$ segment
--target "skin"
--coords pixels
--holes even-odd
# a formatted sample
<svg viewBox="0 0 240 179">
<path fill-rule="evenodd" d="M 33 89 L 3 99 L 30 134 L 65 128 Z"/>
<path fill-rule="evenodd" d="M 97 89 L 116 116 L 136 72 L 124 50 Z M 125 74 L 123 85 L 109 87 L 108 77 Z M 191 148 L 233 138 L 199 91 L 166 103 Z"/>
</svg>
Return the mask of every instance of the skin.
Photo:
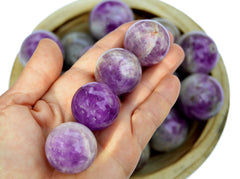
<svg viewBox="0 0 240 179">
<path fill-rule="evenodd" d="M 180 88 L 180 83 L 177 77 L 172 74 L 181 63 L 184 57 L 184 53 L 180 47 L 173 43 L 173 38 L 171 38 L 171 46 L 168 54 L 160 63 L 145 70 L 140 82 L 133 92 L 122 99 L 121 106 L 121 110 L 115 122 L 109 128 L 94 133 L 97 139 L 98 145 L 98 153 L 93 164 L 88 169 L 81 173 L 73 175 L 64 174 L 57 171 L 50 166 L 45 156 L 44 147 L 46 138 L 50 131 L 58 125 L 64 122 L 70 121 L 74 121 L 71 111 L 71 100 L 76 90 L 81 86 L 89 82 L 94 81 L 94 71 L 97 59 L 105 51 L 112 48 L 123 47 L 123 42 L 124 36 L 127 30 L 133 22 L 121 26 L 99 41 L 83 56 L 76 62 L 72 68 L 60 76 L 63 63 L 63 58 L 57 45 L 52 41 L 47 39 L 43 39 L 22 73 L 14 85 L 0 97 L 0 178 L 85 178 L 113 178 L 118 179 L 129 178 L 137 164 L 142 151 L 150 139 L 156 129 L 162 122 L 165 118 L 178 97 Z"/>
</svg>

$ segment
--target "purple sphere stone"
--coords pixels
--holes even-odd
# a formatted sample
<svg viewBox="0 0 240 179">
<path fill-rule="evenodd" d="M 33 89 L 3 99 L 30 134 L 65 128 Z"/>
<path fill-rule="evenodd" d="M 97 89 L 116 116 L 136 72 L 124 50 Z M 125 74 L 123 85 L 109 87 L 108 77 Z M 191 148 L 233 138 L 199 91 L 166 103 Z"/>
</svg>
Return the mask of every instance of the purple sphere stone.
<svg viewBox="0 0 240 179">
<path fill-rule="evenodd" d="M 224 100 L 224 93 L 221 84 L 213 77 L 209 75 L 201 73 L 194 73 L 185 78 L 181 83 L 181 88 L 179 98 L 179 107 L 188 118 L 200 120 L 207 120 L 212 117 L 216 115 L 220 110 L 223 104 Z"/>
<path fill-rule="evenodd" d="M 24 67 L 28 61 L 29 61 L 37 47 L 39 43 L 42 39 L 47 38 L 52 40 L 56 42 L 61 50 L 63 55 L 64 55 L 64 49 L 62 44 L 58 37 L 52 32 L 45 30 L 44 30 L 40 29 L 42 30 L 37 30 L 33 32 L 27 37 L 26 37 L 21 46 L 19 53 L 19 60 Z"/>
<path fill-rule="evenodd" d="M 179 112 L 175 107 L 173 107 L 166 118 L 161 125 L 157 129 L 152 137 L 150 142 L 150 146 L 155 150 L 161 152 L 167 152 L 175 149 L 184 143 L 185 139 L 186 140 L 189 128 L 187 121 Z"/>
<path fill-rule="evenodd" d="M 161 24 L 154 20 L 139 20 L 130 27 L 127 31 L 125 37 L 124 44 L 124 48 L 130 51 L 135 54 L 138 58 L 142 66 L 151 66 L 160 62 L 166 55 L 167 54 L 170 47 L 170 38 L 167 30 Z"/>
<path fill-rule="evenodd" d="M 96 5 L 91 12 L 89 21 L 90 29 L 90 30 L 92 34 L 95 38 L 99 39 L 103 37 L 107 34 L 123 24 L 134 20 L 134 16 L 132 11 L 131 9 L 125 2 L 116 0 L 105 0 Z"/>
<path fill-rule="evenodd" d="M 105 128 L 109 126 L 113 123 L 119 112 L 120 108 L 120 101 L 117 95 L 115 95 L 108 85 L 98 82 L 91 82 L 80 87 L 74 95 L 72 101 L 72 113 L 76 121 L 85 125 L 92 130 L 100 130 Z"/>
<path fill-rule="evenodd" d="M 136 86 L 139 82 L 141 78 L 142 74 L 142 70 L 139 61 L 135 55 L 127 50 L 120 48 L 114 48 L 107 51 L 101 55 L 97 62 L 95 73 L 95 77 L 97 81 L 106 83 L 117 95 L 121 95 L 122 94 L 131 92 Z"/>
<path fill-rule="evenodd" d="M 185 58 L 180 68 L 183 71 L 187 73 L 209 73 L 216 65 L 219 59 L 219 55 L 216 44 L 214 42 L 208 35 L 203 32 L 199 31 L 193 31 L 184 35 L 180 38 L 178 42 L 179 44 L 183 49 L 185 53 Z"/>
<path fill-rule="evenodd" d="M 53 167 L 57 170 L 63 173 L 67 173 L 72 174 L 79 173 L 86 169 L 91 165 L 95 158 L 97 151 L 97 144 L 96 139 L 91 130 L 90 130 L 85 126 L 79 123 L 75 122 L 67 122 L 61 124 L 54 129 L 52 131 L 48 136 L 46 141 L 45 148 L 46 157 L 51 165 Z"/>
</svg>

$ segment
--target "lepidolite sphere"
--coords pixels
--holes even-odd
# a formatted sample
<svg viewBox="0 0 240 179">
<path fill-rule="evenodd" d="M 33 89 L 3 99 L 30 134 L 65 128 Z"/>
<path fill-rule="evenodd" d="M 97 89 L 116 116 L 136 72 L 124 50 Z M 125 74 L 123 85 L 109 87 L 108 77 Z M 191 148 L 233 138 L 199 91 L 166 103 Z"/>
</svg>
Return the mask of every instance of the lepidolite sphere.
<svg viewBox="0 0 240 179">
<path fill-rule="evenodd" d="M 139 20 L 130 27 L 127 31 L 125 37 L 124 44 L 124 48 L 130 51 L 136 55 L 140 62 L 142 66 L 151 66 L 160 62 L 166 55 L 167 54 L 170 47 L 170 38 L 167 30 L 161 24 L 154 20 Z"/>
<path fill-rule="evenodd" d="M 52 40 L 56 42 L 61 50 L 63 55 L 64 55 L 64 49 L 62 44 L 58 37 L 52 32 L 46 30 L 40 29 L 42 30 L 37 30 L 33 32 L 28 36 L 26 37 L 21 46 L 19 53 L 19 60 L 24 67 L 28 61 L 29 61 L 36 49 L 39 43 L 42 39 L 47 38 Z"/>
<path fill-rule="evenodd" d="M 75 122 L 66 122 L 58 126 L 48 135 L 45 146 L 45 150 L 46 156 L 48 160 L 52 167 L 61 172 L 66 173 L 73 174 L 82 172 L 90 166 L 94 160 L 97 153 L 97 144 L 96 139 L 94 135 L 91 130 L 90 130 L 85 126 L 79 123 Z"/>
<path fill-rule="evenodd" d="M 179 107 L 182 111 L 188 118 L 200 120 L 207 120 L 212 117 L 216 115 L 220 110 L 223 104 L 224 100 L 224 93 L 221 84 L 213 77 L 209 75 L 201 73 L 195 73 L 190 75 L 183 80 L 181 84 L 181 88 L 179 98 Z"/>
<path fill-rule="evenodd" d="M 161 152 L 167 152 L 175 149 L 181 145 L 185 142 L 188 133 L 189 127 L 187 122 L 186 117 L 182 116 L 179 112 L 175 107 L 173 107 L 166 118 L 163 122 L 157 129 L 152 137 L 150 142 L 150 146 L 155 150 Z"/>
<path fill-rule="evenodd" d="M 101 2 L 95 6 L 91 12 L 89 22 L 90 30 L 92 34 L 95 38 L 99 39 L 103 37 L 107 34 L 123 24 L 131 21 L 134 20 L 134 16 L 132 11 L 131 9 L 125 2 L 117 0 L 107 0 Z"/>
<path fill-rule="evenodd" d="M 93 82 L 86 84 L 79 88 L 72 98 L 72 105 L 71 105 L 73 117 L 74 117 L 76 121 L 85 125 L 92 130 L 100 130 L 105 128 L 109 126 L 113 123 L 117 116 L 119 112 L 120 108 L 120 101 L 117 95 L 113 93 L 113 91 L 106 84 L 98 82 Z"/>
<path fill-rule="evenodd" d="M 118 95 L 131 92 L 136 86 L 139 82 L 141 78 L 142 74 L 142 70 L 139 61 L 135 55 L 127 50 L 120 48 L 114 48 L 107 51 L 98 59 L 95 72 L 95 77 L 97 81 L 103 82 L 105 83 Z"/>
<path fill-rule="evenodd" d="M 88 47 L 93 45 L 95 41 L 94 40 L 91 36 L 91 35 L 85 32 L 81 32 L 75 31 L 76 32 L 71 32 L 66 34 L 61 40 L 62 44 L 64 48 L 65 54 L 64 60 L 66 64 L 70 67 L 79 59 L 85 50 L 85 48 L 89 48 Z"/>
<path fill-rule="evenodd" d="M 181 66 L 181 70 L 188 73 L 209 73 L 216 65 L 219 60 L 219 55 L 217 47 L 215 43 L 208 35 L 203 32 L 197 31 L 193 31 L 184 35 L 180 38 L 178 42 L 181 47 L 183 48 L 185 55 L 185 57 L 183 62 Z"/>
</svg>

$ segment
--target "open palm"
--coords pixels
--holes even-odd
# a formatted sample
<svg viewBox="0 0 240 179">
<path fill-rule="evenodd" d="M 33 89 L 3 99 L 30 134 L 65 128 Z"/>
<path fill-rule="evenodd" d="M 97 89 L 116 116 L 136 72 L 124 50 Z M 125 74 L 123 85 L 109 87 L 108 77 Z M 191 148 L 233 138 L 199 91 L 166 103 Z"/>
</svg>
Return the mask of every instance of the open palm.
<svg viewBox="0 0 240 179">
<path fill-rule="evenodd" d="M 178 45 L 174 44 L 172 39 L 170 50 L 166 57 L 158 64 L 144 70 L 142 78 L 135 90 L 130 94 L 126 95 L 121 101 L 121 109 L 119 114 L 113 125 L 101 131 L 94 132 L 98 143 L 98 152 L 93 164 L 87 169 L 81 173 L 72 175 L 60 173 L 50 166 L 45 156 L 44 146 L 46 138 L 50 131 L 58 125 L 64 122 L 70 121 L 74 121 L 71 111 L 71 100 L 76 90 L 84 84 L 94 81 L 94 72 L 97 59 L 105 51 L 112 48 L 123 47 L 123 42 L 126 31 L 132 23 L 128 23 L 123 25 L 99 41 L 79 60 L 74 64 L 72 68 L 60 76 L 63 62 L 63 58 L 58 47 L 53 41 L 46 39 L 42 40 L 33 56 L 26 66 L 16 83 L 5 93 L 0 98 L 0 178 L 90 178 L 128 178 L 132 173 L 139 159 L 141 152 L 150 139 L 155 130 L 165 118 L 178 96 L 180 85 L 179 80 L 172 74 L 183 60 L 184 54 L 182 50 Z"/>
</svg>

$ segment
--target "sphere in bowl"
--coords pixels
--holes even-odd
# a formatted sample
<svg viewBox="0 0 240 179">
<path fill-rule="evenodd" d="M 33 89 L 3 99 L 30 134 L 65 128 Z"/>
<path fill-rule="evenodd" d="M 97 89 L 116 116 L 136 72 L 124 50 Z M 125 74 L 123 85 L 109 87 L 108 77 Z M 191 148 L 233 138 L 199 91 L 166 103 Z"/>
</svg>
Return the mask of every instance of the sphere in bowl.
<svg viewBox="0 0 240 179">
<path fill-rule="evenodd" d="M 179 97 L 178 101 L 179 103 L 179 107 L 185 115 L 189 118 L 199 120 L 207 120 L 216 115 L 220 110 L 223 104 L 224 100 L 224 94 L 223 89 L 220 83 L 213 77 L 209 75 L 202 73 L 194 73 L 185 78 L 181 83 L 181 88 Z"/>
<path fill-rule="evenodd" d="M 163 18 L 156 17 L 151 20 L 155 20 L 161 24 L 173 35 L 175 43 L 176 42 L 177 42 L 181 35 L 180 31 L 172 22 L 168 20 Z"/>
<path fill-rule="evenodd" d="M 82 172 L 90 166 L 94 160 L 97 152 L 97 144 L 96 139 L 94 135 L 91 130 L 90 130 L 85 126 L 79 123 L 75 122 L 66 122 L 61 124 L 51 131 L 46 140 L 45 149 L 45 153 L 48 160 L 52 167 L 61 172 L 64 173 L 74 174 Z"/>
<path fill-rule="evenodd" d="M 92 10 L 90 14 L 89 22 L 90 30 L 93 36 L 97 39 L 104 37 L 104 36 L 118 27 L 123 24 L 134 20 L 134 16 L 132 11 L 131 9 L 125 2 L 117 0 L 104 0 L 106 1 L 102 1 L 95 6 Z"/>
<path fill-rule="evenodd" d="M 151 66 L 160 62 L 166 55 L 167 54 L 170 47 L 170 38 L 167 30 L 161 24 L 154 20 L 139 20 L 130 27 L 127 31 L 125 37 L 124 44 L 124 48 L 134 53 L 138 58 L 142 66 Z"/>
<path fill-rule="evenodd" d="M 120 108 L 120 101 L 117 95 L 115 95 L 111 89 L 105 83 L 97 82 L 91 82 L 84 85 L 77 90 L 72 99 L 72 103 L 71 105 L 73 117 L 74 117 L 76 121 L 85 125 L 92 130 L 100 130 L 105 128 L 109 126 L 113 123 L 117 116 L 119 112 Z"/>
<path fill-rule="evenodd" d="M 189 129 L 188 123 L 187 121 L 180 113 L 176 108 L 177 107 L 173 107 L 166 118 L 163 122 L 157 129 L 153 135 L 150 141 L 150 145 L 153 150 L 160 152 L 168 152 L 175 149 L 183 144 L 186 140 Z"/>
<path fill-rule="evenodd" d="M 185 58 L 180 68 L 183 72 L 188 73 L 209 73 L 216 65 L 219 59 L 219 55 L 217 47 L 214 41 L 205 33 L 201 31 L 191 31 L 182 36 L 179 40 L 178 43 L 183 49 L 185 54 Z"/>
<path fill-rule="evenodd" d="M 91 35 L 85 32 L 79 32 L 73 31 L 75 32 L 70 32 L 65 35 L 64 36 L 61 40 L 62 44 L 64 48 L 65 54 L 64 60 L 67 65 L 71 67 L 81 56 L 83 52 L 84 49 L 88 47 L 93 45 L 95 41 Z"/>
<path fill-rule="evenodd" d="M 39 43 L 42 39 L 47 38 L 52 40 L 56 42 L 61 50 L 63 55 L 64 55 L 64 49 L 60 40 L 53 32 L 46 30 L 41 29 L 33 32 L 28 36 L 26 37 L 21 45 L 21 47 L 19 53 L 19 60 L 23 66 L 25 66 L 32 56 L 37 47 Z"/>
<path fill-rule="evenodd" d="M 136 86 L 140 80 L 142 75 L 142 71 L 141 66 L 138 59 L 137 58 L 134 54 L 127 50 L 122 48 L 114 48 L 107 51 L 100 56 L 97 62 L 95 73 L 95 78 L 97 81 L 105 83 L 118 95 L 131 92 Z"/>
</svg>

